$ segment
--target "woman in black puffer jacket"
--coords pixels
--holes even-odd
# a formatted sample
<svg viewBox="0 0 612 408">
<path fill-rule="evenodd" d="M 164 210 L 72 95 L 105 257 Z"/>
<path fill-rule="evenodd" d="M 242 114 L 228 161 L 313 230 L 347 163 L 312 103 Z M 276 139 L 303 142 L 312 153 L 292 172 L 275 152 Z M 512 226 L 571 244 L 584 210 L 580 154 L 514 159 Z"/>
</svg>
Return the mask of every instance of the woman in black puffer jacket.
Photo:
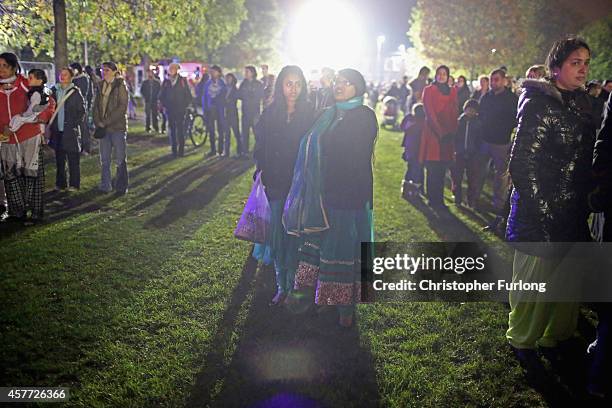
<svg viewBox="0 0 612 408">
<path fill-rule="evenodd" d="M 553 82 L 546 80 L 526 80 L 523 84 L 523 91 L 519 100 L 517 137 L 513 146 L 509 166 L 514 187 L 511 199 L 511 209 L 506 232 L 507 240 L 513 242 L 572 242 L 589 240 L 589 231 L 587 221 L 590 212 L 586 198 L 592 187 L 591 165 L 596 127 L 596 121 L 592 111 L 591 97 L 582 89 L 570 90 L 559 89 Z"/>
<path fill-rule="evenodd" d="M 590 49 L 584 41 L 576 38 L 567 38 L 554 43 L 548 57 L 548 66 L 553 78 L 540 81 L 528 80 L 523 85 L 523 91 L 519 100 L 517 135 L 512 149 L 509 167 L 514 186 L 505 238 L 516 247 L 513 265 L 513 282 L 552 282 L 569 263 L 558 249 L 564 246 L 554 243 L 590 241 L 587 219 L 590 213 L 586 198 L 592 187 L 591 163 L 597 123 L 593 114 L 591 101 L 584 89 L 589 67 Z M 531 295 L 526 302 L 525 292 L 510 292 L 509 328 L 505 335 L 518 358 L 531 369 L 541 367 L 541 363 L 535 351 L 536 346 L 540 347 L 544 355 L 555 359 L 558 343 L 568 339 L 574 334 L 578 315 L 578 303 L 553 303 L 546 293 Z M 571 282 L 564 282 L 566 286 L 574 287 Z"/>
</svg>

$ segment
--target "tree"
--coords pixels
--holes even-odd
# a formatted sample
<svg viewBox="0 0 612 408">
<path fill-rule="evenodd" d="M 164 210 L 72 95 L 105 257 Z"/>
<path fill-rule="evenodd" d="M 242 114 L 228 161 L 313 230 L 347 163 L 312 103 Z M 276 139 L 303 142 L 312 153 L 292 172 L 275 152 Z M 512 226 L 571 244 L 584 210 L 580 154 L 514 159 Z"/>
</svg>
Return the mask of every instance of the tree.
<svg viewBox="0 0 612 408">
<path fill-rule="evenodd" d="M 240 30 L 227 45 L 220 49 L 218 55 L 223 66 L 234 68 L 240 68 L 250 64 L 269 63 L 276 59 L 279 42 L 280 24 L 280 17 L 278 5 L 276 0 L 246 0 L 245 4 L 247 12 L 247 18 L 243 20 L 240 26 Z"/>
<path fill-rule="evenodd" d="M 91 56 L 97 61 L 109 59 L 126 63 L 138 63 L 144 57 L 155 59 L 172 57 L 200 59 L 210 57 L 239 31 L 240 24 L 246 15 L 244 0 L 206 0 L 178 3 L 173 0 L 112 0 L 99 2 L 92 0 L 61 0 L 65 5 L 66 23 L 70 28 L 70 35 L 65 39 L 69 60 L 83 60 L 83 44 L 87 42 Z M 54 56 L 54 20 L 55 0 L 3 0 L 1 21 L 8 30 L 0 34 L 0 39 L 7 47 L 18 48 L 30 45 L 36 54 L 47 53 Z"/>
<path fill-rule="evenodd" d="M 0 4 L 0 26 L 3 28 L 0 31 L 0 47 L 4 49 L 10 49 L 19 53 L 20 49 L 28 48 L 32 50 L 34 54 L 38 55 L 47 53 L 52 56 L 53 55 L 54 37 L 52 30 L 53 24 L 53 9 L 50 2 L 42 0 L 3 0 Z"/>
<path fill-rule="evenodd" d="M 67 27 L 66 8 L 65 0 L 53 0 L 53 8 L 55 28 L 54 31 L 54 45 L 55 67 L 63 67 L 68 66 Z"/>
<path fill-rule="evenodd" d="M 415 47 L 425 57 L 435 63 L 445 63 L 457 69 L 467 70 L 473 79 L 477 73 L 488 72 L 493 68 L 503 65 L 507 66 L 511 72 L 522 74 L 531 65 L 543 62 L 552 42 L 567 32 L 575 32 L 582 22 L 559 0 L 549 0 L 545 2 L 499 0 L 494 2 L 486 0 L 460 0 L 449 2 L 438 0 L 418 0 L 413 10 L 409 35 Z"/>
<path fill-rule="evenodd" d="M 590 78 L 604 80 L 612 78 L 612 49 L 611 45 L 612 31 L 612 14 L 595 22 L 583 30 L 580 34 L 586 41 L 591 49 Z"/>
</svg>

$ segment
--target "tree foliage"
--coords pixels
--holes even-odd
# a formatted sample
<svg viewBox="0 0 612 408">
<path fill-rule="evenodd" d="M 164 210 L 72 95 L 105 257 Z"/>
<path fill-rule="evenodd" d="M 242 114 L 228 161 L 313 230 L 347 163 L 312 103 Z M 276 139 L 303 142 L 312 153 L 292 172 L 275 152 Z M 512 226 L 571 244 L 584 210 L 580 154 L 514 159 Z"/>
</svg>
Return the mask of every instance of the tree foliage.
<svg viewBox="0 0 612 408">
<path fill-rule="evenodd" d="M 493 68 L 503 65 L 507 66 L 511 73 L 522 73 L 531 65 L 544 62 L 545 57 L 552 42 L 567 32 L 574 32 L 581 23 L 564 5 L 561 0 L 551 0 L 544 2 L 500 0 L 496 1 L 480 0 L 459 0 L 451 2 L 440 0 L 418 0 L 413 10 L 409 35 L 417 50 L 427 59 L 434 63 L 443 63 L 469 72 L 473 78 L 477 73 L 488 72 Z"/>
<path fill-rule="evenodd" d="M 83 44 L 87 42 L 90 56 L 97 61 L 108 59 L 130 63 L 136 63 L 146 56 L 152 59 L 175 57 L 186 59 L 208 59 L 239 31 L 241 21 L 247 16 L 243 0 L 202 0 L 187 2 L 177 2 L 173 0 L 108 0 L 104 1 L 84 0 L 66 0 L 66 10 L 68 25 L 68 49 L 71 60 L 83 60 Z M 0 35 L 0 46 L 14 48 L 31 47 L 35 54 L 53 55 L 53 31 L 54 27 L 52 0 L 4 0 L 0 20 L 8 30 Z"/>
<path fill-rule="evenodd" d="M 234 37 L 230 43 L 225 46 L 219 51 L 218 55 L 222 64 L 227 67 L 236 68 L 240 68 L 246 65 L 251 64 L 269 63 L 277 57 L 277 50 L 279 47 L 279 37 L 281 20 L 278 5 L 276 0 L 246 0 L 245 4 L 247 11 L 247 18 L 241 22 L 239 33 Z"/>
<path fill-rule="evenodd" d="M 604 80 L 612 78 L 612 13 L 606 17 L 599 20 L 585 28 L 580 34 L 586 41 L 591 49 L 591 53 L 590 78 Z"/>
</svg>

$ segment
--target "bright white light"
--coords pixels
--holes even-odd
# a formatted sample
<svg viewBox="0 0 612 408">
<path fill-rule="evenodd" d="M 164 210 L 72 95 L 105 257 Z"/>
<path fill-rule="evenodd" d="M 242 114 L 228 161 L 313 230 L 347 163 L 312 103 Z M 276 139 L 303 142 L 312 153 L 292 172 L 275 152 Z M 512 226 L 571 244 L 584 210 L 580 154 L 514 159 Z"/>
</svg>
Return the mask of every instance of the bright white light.
<svg viewBox="0 0 612 408">
<path fill-rule="evenodd" d="M 347 1 L 335 0 L 312 0 L 301 7 L 290 31 L 291 45 L 291 53 L 295 61 L 307 72 L 325 67 L 340 69 L 348 67 L 359 69 L 365 67 L 364 43 L 363 26 L 360 15 Z"/>
</svg>

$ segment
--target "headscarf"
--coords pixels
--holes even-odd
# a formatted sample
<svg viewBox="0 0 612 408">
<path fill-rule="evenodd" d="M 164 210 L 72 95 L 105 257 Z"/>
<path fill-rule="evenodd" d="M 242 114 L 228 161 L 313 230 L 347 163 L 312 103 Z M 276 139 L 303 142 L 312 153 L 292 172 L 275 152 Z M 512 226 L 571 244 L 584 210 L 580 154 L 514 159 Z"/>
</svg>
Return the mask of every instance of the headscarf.
<svg viewBox="0 0 612 408">
<path fill-rule="evenodd" d="M 355 87 L 356 92 L 355 97 L 362 96 L 366 91 L 366 83 L 364 78 L 360 72 L 350 68 L 346 68 L 348 69 L 343 69 L 338 72 L 338 76 L 341 76 L 345 78 Z"/>
<path fill-rule="evenodd" d="M 448 82 L 442 83 L 438 82 L 437 79 L 437 72 L 442 69 L 446 71 L 447 75 L 447 81 L 450 76 L 450 71 L 448 67 L 444 65 L 440 66 L 436 68 L 436 73 L 435 78 L 433 83 L 443 95 L 449 95 L 450 93 L 450 88 L 448 84 Z"/>
</svg>

